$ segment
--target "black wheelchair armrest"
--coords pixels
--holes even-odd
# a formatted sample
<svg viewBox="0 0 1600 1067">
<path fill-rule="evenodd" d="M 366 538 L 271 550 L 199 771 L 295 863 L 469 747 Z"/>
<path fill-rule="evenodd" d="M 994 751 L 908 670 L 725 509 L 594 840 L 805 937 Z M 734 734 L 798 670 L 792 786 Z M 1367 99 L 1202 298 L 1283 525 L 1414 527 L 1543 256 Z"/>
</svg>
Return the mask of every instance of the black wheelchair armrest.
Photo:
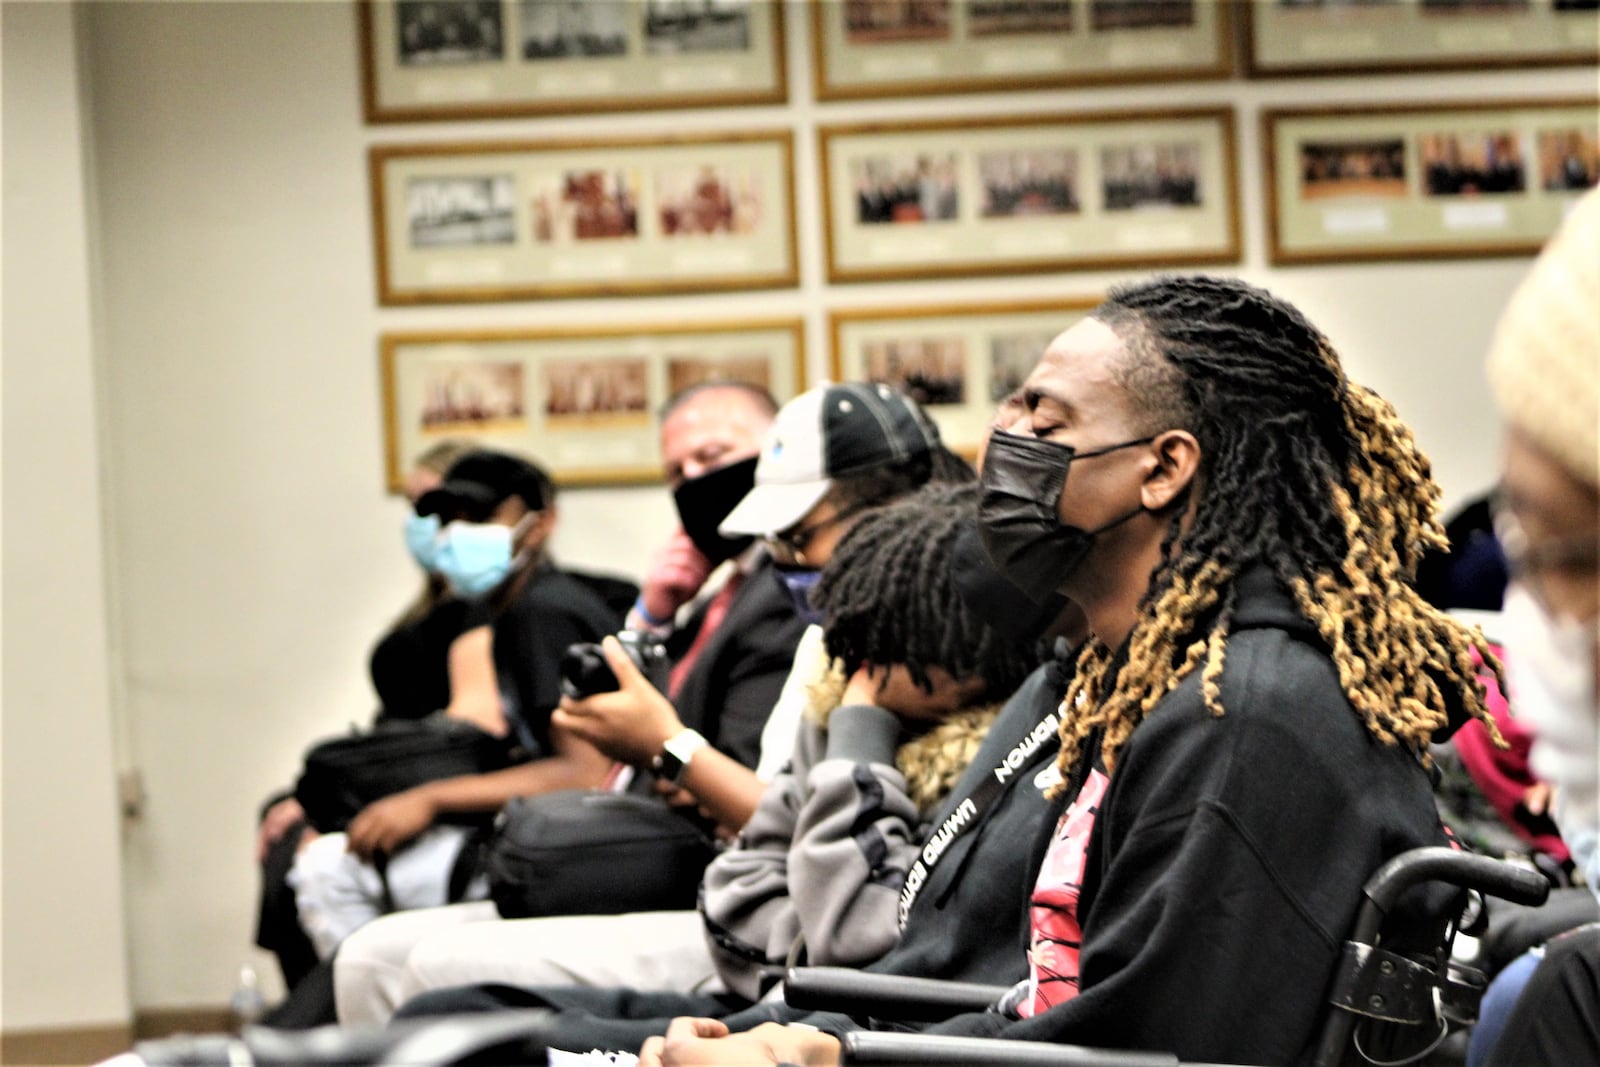
<svg viewBox="0 0 1600 1067">
<path fill-rule="evenodd" d="M 964 1012 L 984 1010 L 1007 992 L 1007 987 L 874 973 L 839 967 L 789 968 L 784 981 L 785 1001 L 789 1006 L 805 1010 L 841 1012 L 857 1018 L 871 1017 L 916 1022 L 939 1021 Z"/>
<path fill-rule="evenodd" d="M 861 1031 L 843 1035 L 841 1067 L 1025 1067 L 1176 1067 L 1180 1061 L 1168 1054 L 1095 1049 L 1076 1046 L 980 1038 Z"/>
</svg>

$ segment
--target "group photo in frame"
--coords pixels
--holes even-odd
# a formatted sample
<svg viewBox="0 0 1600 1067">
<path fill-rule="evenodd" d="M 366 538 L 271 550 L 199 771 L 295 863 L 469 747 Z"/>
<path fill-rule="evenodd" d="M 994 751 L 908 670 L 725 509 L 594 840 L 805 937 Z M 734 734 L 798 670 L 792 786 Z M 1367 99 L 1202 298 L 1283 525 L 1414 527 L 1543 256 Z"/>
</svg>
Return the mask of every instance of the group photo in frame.
<svg viewBox="0 0 1600 1067">
<path fill-rule="evenodd" d="M 1600 0 L 1243 0 L 1245 71 L 1251 77 L 1352 74 L 1595 63 L 1600 57 L 1600 37 L 1597 33 Z"/>
<path fill-rule="evenodd" d="M 712 106 L 782 104 L 788 99 L 782 0 L 355 0 L 362 59 L 365 118 L 372 123 L 429 121 Z"/>
<path fill-rule="evenodd" d="M 820 128 L 827 278 L 834 282 L 1063 270 L 1235 263 L 1240 255 L 1232 109 L 1212 108 L 999 118 L 830 126 Z"/>
<path fill-rule="evenodd" d="M 818 99 L 831 100 L 921 94 L 1044 88 L 1145 81 L 1220 79 L 1233 74 L 1232 5 L 1208 0 L 829 0 L 810 4 L 814 75 Z"/>
<path fill-rule="evenodd" d="M 829 314 L 831 344 L 830 373 L 834 381 L 872 381 L 896 387 L 919 401 L 939 428 L 946 445 L 971 460 L 1002 401 L 1019 389 L 1052 339 L 1101 303 L 1098 295 L 1048 301 L 1016 301 L 835 310 Z"/>
<path fill-rule="evenodd" d="M 798 317 L 712 323 L 617 327 L 384 333 L 379 340 L 385 433 L 385 477 L 389 492 L 401 492 L 404 472 L 431 446 L 444 438 L 463 438 L 535 458 L 562 486 L 653 483 L 662 477 L 656 417 L 666 400 L 686 387 L 712 380 L 741 381 L 765 388 L 782 404 L 804 389 L 804 330 Z"/>
<path fill-rule="evenodd" d="M 1571 203 L 1600 180 L 1594 101 L 1569 99 L 1507 103 L 1465 103 L 1267 110 L 1262 115 L 1268 209 L 1269 259 L 1273 264 L 1534 254 L 1556 229 Z"/>
<path fill-rule="evenodd" d="M 783 131 L 660 138 L 375 146 L 369 152 L 379 299 L 382 305 L 784 287 L 797 283 L 791 133 Z"/>
</svg>

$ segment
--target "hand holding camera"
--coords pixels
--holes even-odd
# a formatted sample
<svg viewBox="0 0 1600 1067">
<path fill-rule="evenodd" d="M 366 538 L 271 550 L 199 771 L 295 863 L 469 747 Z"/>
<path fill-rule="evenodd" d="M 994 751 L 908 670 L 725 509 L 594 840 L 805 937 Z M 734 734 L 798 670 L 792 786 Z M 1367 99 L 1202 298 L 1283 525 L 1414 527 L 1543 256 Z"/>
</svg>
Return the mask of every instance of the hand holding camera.
<svg viewBox="0 0 1600 1067">
<path fill-rule="evenodd" d="M 594 745 L 610 758 L 644 768 L 669 740 L 685 729 L 670 701 L 663 694 L 669 664 L 660 643 L 644 635 L 625 633 L 605 638 L 600 645 L 576 645 L 570 648 L 562 666 L 564 698 L 552 717 L 552 724 Z"/>
</svg>

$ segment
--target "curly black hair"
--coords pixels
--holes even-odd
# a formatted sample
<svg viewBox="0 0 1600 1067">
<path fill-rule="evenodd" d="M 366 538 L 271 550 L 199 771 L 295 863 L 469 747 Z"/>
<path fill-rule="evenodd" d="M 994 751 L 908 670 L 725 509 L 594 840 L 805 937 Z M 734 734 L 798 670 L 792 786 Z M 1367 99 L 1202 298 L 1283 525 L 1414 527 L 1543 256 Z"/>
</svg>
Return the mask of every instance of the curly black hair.
<svg viewBox="0 0 1600 1067">
<path fill-rule="evenodd" d="M 918 685 L 931 691 L 928 668 L 939 667 L 957 679 L 982 678 L 988 699 L 1007 698 L 1039 662 L 1033 649 L 1000 635 L 962 601 L 952 577 L 952 549 L 963 526 L 975 521 L 978 494 L 976 485 L 934 482 L 894 503 L 865 513 L 841 539 L 815 590 L 814 601 L 823 612 L 826 649 L 850 674 L 865 663 L 904 666 Z"/>
</svg>

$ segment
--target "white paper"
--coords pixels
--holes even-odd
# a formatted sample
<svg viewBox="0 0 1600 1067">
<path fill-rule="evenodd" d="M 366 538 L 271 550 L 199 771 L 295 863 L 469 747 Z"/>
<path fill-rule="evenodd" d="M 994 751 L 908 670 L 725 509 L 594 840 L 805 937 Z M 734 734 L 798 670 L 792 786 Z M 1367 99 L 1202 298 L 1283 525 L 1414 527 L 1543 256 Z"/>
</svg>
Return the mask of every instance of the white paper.
<svg viewBox="0 0 1600 1067">
<path fill-rule="evenodd" d="M 1324 233 L 1331 235 L 1346 235 L 1364 233 L 1380 233 L 1388 231 L 1391 225 L 1388 211 L 1380 207 L 1351 207 L 1325 210 L 1322 215 L 1322 228 Z"/>
<path fill-rule="evenodd" d="M 748 269 L 752 262 L 752 251 L 748 246 L 713 244 L 706 244 L 693 247 L 673 248 L 671 260 L 674 268 L 687 271 L 726 270 Z"/>
<path fill-rule="evenodd" d="M 1183 223 L 1167 223 L 1169 224 L 1128 226 L 1117 232 L 1116 243 L 1120 248 L 1140 250 L 1158 248 L 1185 249 L 1193 246 L 1196 241 L 1192 225 Z"/>
<path fill-rule="evenodd" d="M 897 235 L 892 239 L 876 240 L 869 243 L 866 255 L 873 260 L 899 262 L 941 258 L 949 253 L 949 240 L 937 237 L 925 238 Z"/>
<path fill-rule="evenodd" d="M 1499 202 L 1472 201 L 1445 205 L 1443 213 L 1443 223 L 1446 228 L 1452 230 L 1501 229 L 1507 227 L 1509 220 L 1506 205 Z"/>
<path fill-rule="evenodd" d="M 500 281 L 504 276 L 504 265 L 497 259 L 454 259 L 427 262 L 424 272 L 427 282 L 439 284 L 485 282 Z"/>
<path fill-rule="evenodd" d="M 862 72 L 870 78 L 890 78 L 921 75 L 926 76 L 936 75 L 939 69 L 938 56 L 927 52 L 914 52 L 909 54 L 872 56 L 862 62 Z"/>
<path fill-rule="evenodd" d="M 1515 35 L 1511 27 L 1492 24 L 1442 27 L 1437 38 L 1441 48 L 1447 51 L 1463 51 L 1490 48 L 1507 48 L 1515 44 Z"/>
<path fill-rule="evenodd" d="M 1107 61 L 1114 66 L 1127 67 L 1168 65 L 1180 61 L 1183 57 L 1183 50 L 1180 42 L 1143 42 L 1131 41 L 1114 43 L 1107 49 Z"/>
<path fill-rule="evenodd" d="M 676 67 L 668 68 L 660 72 L 660 80 L 663 87 L 673 89 L 692 89 L 726 87 L 733 86 L 737 81 L 738 73 L 733 67 L 726 65 L 697 68 L 693 67 Z"/>
<path fill-rule="evenodd" d="M 994 242 L 995 251 L 1008 254 L 1021 253 L 1062 252 L 1068 250 L 1073 246 L 1070 237 L 1067 233 L 1034 230 L 999 235 Z"/>
<path fill-rule="evenodd" d="M 1019 47 L 992 51 L 984 54 L 981 64 L 984 71 L 991 73 L 1020 73 L 1044 70 L 1053 70 L 1063 65 L 1060 49 L 1047 46 L 1035 47 Z"/>
<path fill-rule="evenodd" d="M 583 93 L 601 92 L 616 89 L 616 76 L 612 71 L 603 70 L 578 70 L 554 72 L 541 76 L 538 80 L 539 92 L 543 95 L 575 95 Z"/>
<path fill-rule="evenodd" d="M 1357 55 L 1374 51 L 1378 44 L 1376 35 L 1370 32 L 1331 32 L 1308 34 L 1302 39 L 1301 50 L 1305 55 L 1315 57 Z"/>
<path fill-rule="evenodd" d="M 493 92 L 491 80 L 485 76 L 453 76 L 449 77 L 432 77 L 419 80 L 416 87 L 416 94 L 420 102 L 437 103 L 483 100 L 489 98 Z"/>
<path fill-rule="evenodd" d="M 550 263 L 550 274 L 567 277 L 582 275 L 591 276 L 603 279 L 625 277 L 628 272 L 627 256 L 619 254 L 610 255 L 562 256 L 552 259 Z"/>
</svg>

